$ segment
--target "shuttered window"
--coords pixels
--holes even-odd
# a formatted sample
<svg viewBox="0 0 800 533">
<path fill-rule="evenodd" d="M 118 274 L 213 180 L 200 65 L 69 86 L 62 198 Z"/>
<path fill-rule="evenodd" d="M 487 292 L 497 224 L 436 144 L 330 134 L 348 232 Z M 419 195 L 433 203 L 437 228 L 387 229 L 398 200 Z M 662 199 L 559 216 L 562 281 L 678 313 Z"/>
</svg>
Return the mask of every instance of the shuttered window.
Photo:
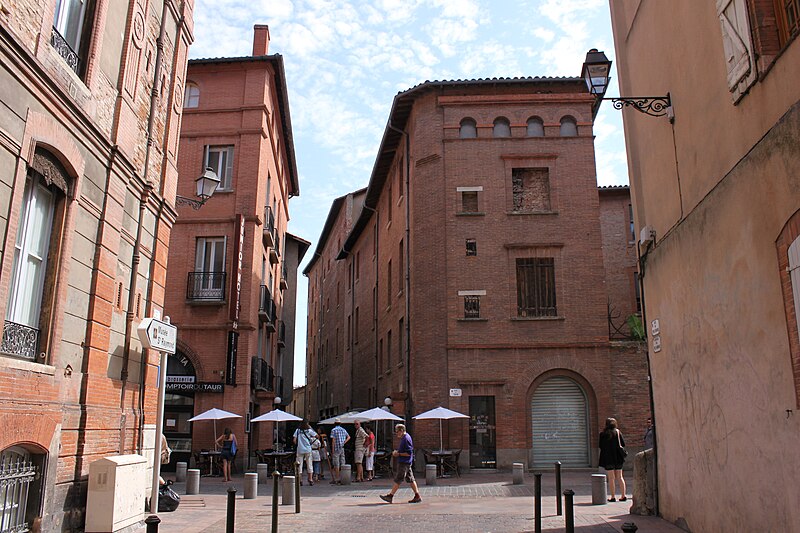
<svg viewBox="0 0 800 533">
<path fill-rule="evenodd" d="M 788 250 L 789 268 L 793 297 L 796 320 L 797 320 L 798 332 L 800 332 L 800 237 L 796 238 Z"/>
<path fill-rule="evenodd" d="M 518 317 L 534 317 L 557 316 L 554 262 L 554 258 L 517 258 L 516 263 Z"/>
<path fill-rule="evenodd" d="M 555 461 L 559 461 L 566 467 L 586 467 L 590 465 L 588 425 L 588 404 L 585 393 L 575 381 L 565 377 L 554 377 L 543 382 L 534 392 L 531 402 L 531 415 L 533 466 L 538 467 L 551 467 Z"/>
<path fill-rule="evenodd" d="M 732 94 L 736 102 L 756 80 L 756 72 L 747 6 L 746 0 L 717 0 L 717 10 L 720 23 L 723 42 L 723 47 L 728 74 L 727 80 L 729 90 Z"/>
</svg>

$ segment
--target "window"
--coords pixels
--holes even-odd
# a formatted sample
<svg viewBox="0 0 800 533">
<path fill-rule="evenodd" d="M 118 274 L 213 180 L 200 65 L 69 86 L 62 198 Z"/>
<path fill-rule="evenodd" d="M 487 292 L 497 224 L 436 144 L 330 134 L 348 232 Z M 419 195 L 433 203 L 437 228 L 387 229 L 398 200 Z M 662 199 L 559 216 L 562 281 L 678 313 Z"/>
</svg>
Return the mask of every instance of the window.
<svg viewBox="0 0 800 533">
<path fill-rule="evenodd" d="M 392 359 L 391 355 L 392 345 L 392 332 L 390 329 L 387 333 L 386 356 L 387 369 L 391 369 Z"/>
<path fill-rule="evenodd" d="M 557 316 L 555 285 L 554 258 L 516 258 L 517 292 L 518 317 L 536 317 Z"/>
<path fill-rule="evenodd" d="M 560 132 L 560 136 L 565 137 L 574 137 L 578 135 L 577 128 L 577 124 L 575 118 L 568 116 L 566 116 L 561 119 Z"/>
<path fill-rule="evenodd" d="M 359 307 L 355 307 L 354 320 L 354 343 L 357 344 L 359 339 Z"/>
<path fill-rule="evenodd" d="M 225 237 L 202 237 L 197 239 L 196 249 L 195 272 L 190 273 L 189 281 L 188 300 L 223 300 L 225 295 Z"/>
<path fill-rule="evenodd" d="M 512 191 L 513 211 L 532 212 L 549 212 L 551 209 L 550 196 L 549 168 L 514 168 L 512 171 Z"/>
<path fill-rule="evenodd" d="M 457 193 L 459 196 L 459 213 L 475 214 L 480 212 L 479 195 L 482 191 L 483 187 L 457 187 Z"/>
<path fill-rule="evenodd" d="M 543 120 L 538 117 L 531 117 L 527 122 L 527 131 L 526 135 L 529 137 L 543 137 L 545 133 L 544 132 L 544 127 Z"/>
<path fill-rule="evenodd" d="M 14 250 L 14 255 L 6 314 L 0 351 L 5 354 L 33 361 L 47 347 L 40 347 L 47 337 L 46 325 L 50 323 L 51 306 L 53 302 L 52 287 L 57 273 L 55 267 L 58 261 L 48 261 L 48 257 L 57 257 L 60 253 L 64 199 L 69 186 L 66 171 L 57 158 L 48 152 L 37 149 L 27 175 L 20 212 Z"/>
<path fill-rule="evenodd" d="M 633 215 L 632 204 L 628 204 L 629 231 L 629 239 L 632 243 L 636 241 L 635 228 Z"/>
<path fill-rule="evenodd" d="M 399 243 L 399 257 L 398 280 L 398 293 L 402 293 L 404 289 L 404 244 L 402 238 Z"/>
<path fill-rule="evenodd" d="M 459 137 L 463 139 L 468 138 L 477 138 L 477 125 L 475 120 L 470 118 L 465 118 L 460 122 Z"/>
<path fill-rule="evenodd" d="M 388 187 L 387 210 L 387 223 L 391 223 L 392 219 L 393 207 L 393 187 L 391 181 Z"/>
<path fill-rule="evenodd" d="M 472 295 L 468 296 L 464 296 L 464 319 L 475 319 L 480 318 L 480 296 L 476 295 Z"/>
<path fill-rule="evenodd" d="M 356 252 L 355 263 L 355 277 L 356 281 L 358 281 L 360 277 L 360 252 Z"/>
<path fill-rule="evenodd" d="M 232 184 L 234 147 L 230 145 L 225 146 L 206 146 L 205 167 L 211 167 L 220 179 L 220 183 L 217 190 L 232 190 Z"/>
<path fill-rule="evenodd" d="M 184 97 L 183 108 L 197 108 L 199 104 L 200 91 L 198 86 L 193 83 L 187 83 L 185 92 Z M 268 178 L 268 184 L 269 182 L 269 176 Z"/>
<path fill-rule="evenodd" d="M 733 95 L 734 102 L 738 100 L 755 81 L 757 77 L 757 70 L 755 66 L 749 22 L 748 17 L 747 0 L 717 0 L 717 11 L 723 39 L 723 48 L 727 71 L 727 81 L 729 90 Z"/>
<path fill-rule="evenodd" d="M 777 0 L 777 9 L 779 32 L 781 40 L 781 46 L 785 46 L 786 43 L 800 32 L 800 0 Z"/>
<path fill-rule="evenodd" d="M 404 354 L 404 319 L 400 317 L 398 325 L 398 332 L 397 336 L 398 342 L 398 365 L 403 364 Z"/>
<path fill-rule="evenodd" d="M 11 446 L 0 452 L 0 482 L 3 488 L 2 497 L 0 501 L 0 531 L 30 531 L 34 521 L 40 514 L 40 506 L 43 489 L 44 466 L 46 455 L 38 453 L 32 453 L 22 446 Z"/>
<path fill-rule="evenodd" d="M 91 28 L 86 22 L 91 20 L 94 3 L 89 0 L 57 0 L 54 14 L 53 31 L 51 38 L 51 44 L 74 72 L 80 76 L 84 71 L 87 46 Z"/>
<path fill-rule="evenodd" d="M 477 244 L 475 239 L 467 239 L 466 242 L 466 256 L 476 256 L 477 254 Z"/>
<path fill-rule="evenodd" d="M 493 127 L 493 137 L 510 137 L 511 135 L 510 124 L 508 119 L 504 117 L 499 117 L 494 120 Z"/>
<path fill-rule="evenodd" d="M 378 357 L 378 361 L 379 373 L 383 373 L 383 372 L 386 367 L 386 366 L 384 362 L 383 339 L 380 339 L 379 342 Z"/>
<path fill-rule="evenodd" d="M 389 259 L 387 266 L 387 307 L 391 305 L 392 297 L 393 296 L 392 291 L 392 263 Z"/>
</svg>

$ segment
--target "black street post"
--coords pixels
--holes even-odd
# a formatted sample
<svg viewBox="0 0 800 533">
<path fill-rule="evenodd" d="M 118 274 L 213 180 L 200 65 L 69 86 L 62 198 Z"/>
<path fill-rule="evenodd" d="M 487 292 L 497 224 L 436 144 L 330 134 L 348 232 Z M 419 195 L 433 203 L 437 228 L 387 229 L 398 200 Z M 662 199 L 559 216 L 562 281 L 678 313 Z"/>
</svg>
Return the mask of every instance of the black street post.
<svg viewBox="0 0 800 533">
<path fill-rule="evenodd" d="M 542 508 L 541 504 L 542 496 L 542 484 L 541 486 L 542 477 L 542 473 L 535 473 L 535 506 L 534 511 L 535 529 L 535 533 L 542 533 Z"/>
<path fill-rule="evenodd" d="M 561 487 L 562 487 L 561 464 L 560 460 L 555 462 L 556 490 L 556 512 L 557 516 L 562 516 L 562 492 Z"/>
</svg>

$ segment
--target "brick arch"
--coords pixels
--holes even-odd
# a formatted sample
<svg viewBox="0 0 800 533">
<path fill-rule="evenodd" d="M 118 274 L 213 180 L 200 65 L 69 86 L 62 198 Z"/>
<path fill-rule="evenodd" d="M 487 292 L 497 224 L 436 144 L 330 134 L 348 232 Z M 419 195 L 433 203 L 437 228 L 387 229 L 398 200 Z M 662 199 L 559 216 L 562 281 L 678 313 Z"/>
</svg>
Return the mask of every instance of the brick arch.
<svg viewBox="0 0 800 533">
<path fill-rule="evenodd" d="M 530 449 L 533 445 L 532 440 L 531 404 L 533 395 L 539 386 L 548 379 L 556 377 L 566 377 L 576 382 L 586 392 L 589 411 L 589 418 L 588 422 L 590 437 L 598 432 L 597 427 L 598 405 L 597 395 L 595 389 L 590 380 L 585 377 L 582 373 L 565 367 L 555 367 L 538 374 L 531 382 L 525 395 L 525 418 L 526 438 L 525 436 L 526 447 Z"/>
<path fill-rule="evenodd" d="M 207 377 L 200 358 L 195 350 L 187 343 L 179 338 L 176 343 L 177 352 L 179 352 L 190 360 L 194 368 L 196 377 L 199 381 L 201 375 L 205 380 Z"/>
<path fill-rule="evenodd" d="M 12 446 L 17 445 L 29 448 L 33 447 L 40 449 L 40 453 L 48 453 L 58 424 L 56 420 L 45 414 L 37 414 L 6 412 L 0 414 L 0 427 L 5 428 L 0 434 L 0 451 Z"/>
<path fill-rule="evenodd" d="M 789 265 L 788 251 L 793 242 L 800 237 L 800 210 L 797 210 L 787 221 L 776 241 L 776 246 L 778 258 L 779 272 L 783 296 L 788 338 L 795 390 L 796 408 L 800 409 L 800 334 L 798 327 L 797 315 L 800 310 L 796 309 L 795 305 Z"/>
</svg>

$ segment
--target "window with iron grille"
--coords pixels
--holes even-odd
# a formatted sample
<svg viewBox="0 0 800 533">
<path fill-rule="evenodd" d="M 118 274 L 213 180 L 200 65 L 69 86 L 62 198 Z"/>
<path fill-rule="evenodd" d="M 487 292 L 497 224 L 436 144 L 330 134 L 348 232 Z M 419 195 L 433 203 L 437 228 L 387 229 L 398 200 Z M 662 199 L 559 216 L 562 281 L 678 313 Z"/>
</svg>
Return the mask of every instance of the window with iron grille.
<svg viewBox="0 0 800 533">
<path fill-rule="evenodd" d="M 0 507 L 0 532 L 20 532 L 29 531 L 33 521 L 39 514 L 42 489 L 42 468 L 45 456 L 41 454 L 35 454 L 20 446 L 12 446 L 0 452 Z"/>
<path fill-rule="evenodd" d="M 474 295 L 464 296 L 464 319 L 473 319 L 480 318 L 480 296 Z"/>
<path fill-rule="evenodd" d="M 516 258 L 518 317 L 538 317 L 557 316 L 554 262 L 554 258 Z"/>
<path fill-rule="evenodd" d="M 476 256 L 477 254 L 477 244 L 475 239 L 467 239 L 466 242 L 466 255 L 469 256 Z"/>
</svg>

